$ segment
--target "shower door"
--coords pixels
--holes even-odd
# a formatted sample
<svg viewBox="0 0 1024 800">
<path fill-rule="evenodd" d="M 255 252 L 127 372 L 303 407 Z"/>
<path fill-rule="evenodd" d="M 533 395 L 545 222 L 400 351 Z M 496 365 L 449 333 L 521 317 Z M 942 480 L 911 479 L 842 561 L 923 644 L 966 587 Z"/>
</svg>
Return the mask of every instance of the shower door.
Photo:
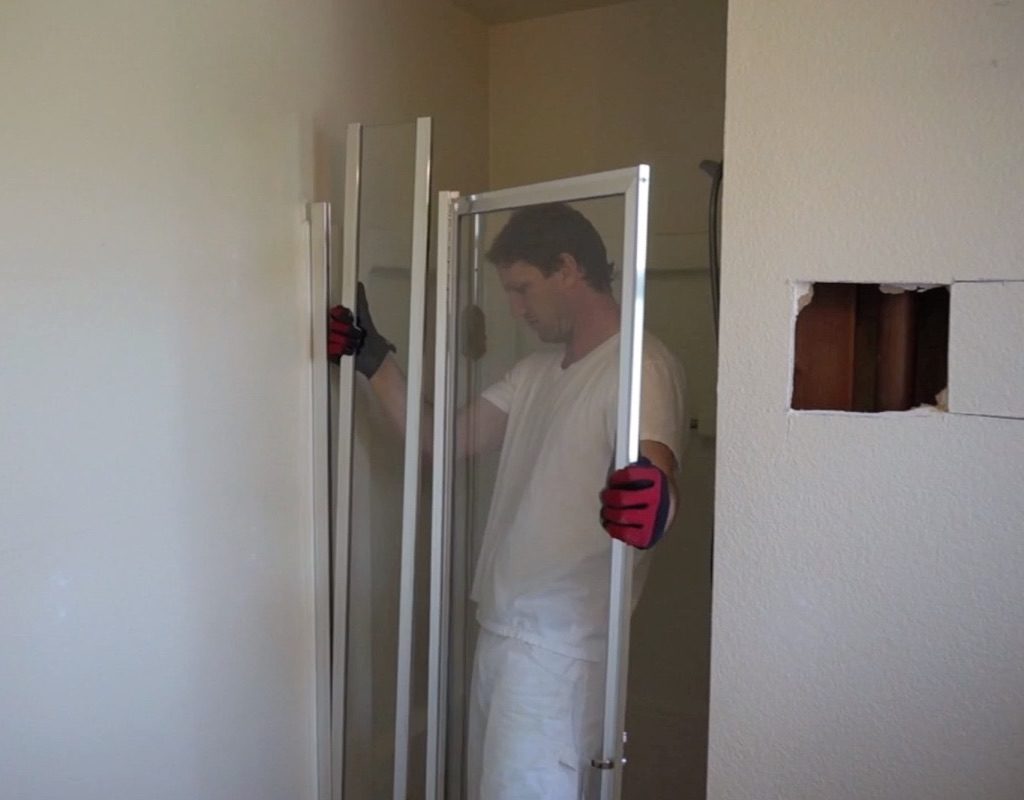
<svg viewBox="0 0 1024 800">
<path fill-rule="evenodd" d="M 479 595 L 472 591 L 476 571 L 496 559 L 492 535 L 487 537 L 489 510 L 496 491 L 501 442 L 488 449 L 483 446 L 495 437 L 470 413 L 459 413 L 526 356 L 552 347 L 514 320 L 496 269 L 484 255 L 515 211 L 542 204 L 567 204 L 596 228 L 614 266 L 612 292 L 621 309 L 617 343 L 609 340 L 611 366 L 617 405 L 612 431 L 601 432 L 614 442 L 614 463 L 618 468 L 638 458 L 640 382 L 649 172 L 646 166 L 467 196 L 445 191 L 439 194 L 433 445 L 433 486 L 431 506 L 430 621 L 426 771 L 427 800 L 480 800 L 478 768 L 467 769 L 467 751 L 482 743 L 466 740 L 472 711 L 470 693 L 479 628 L 475 617 Z M 596 605 L 601 623 L 594 657 L 586 661 L 591 701 L 584 713 L 583 738 L 573 755 L 584 797 L 611 800 L 620 796 L 624 758 L 624 715 L 629 629 L 635 567 L 642 574 L 643 561 L 621 542 L 609 542 L 598 521 L 600 485 L 594 485 L 591 532 L 585 546 L 600 554 L 595 569 L 608 588 Z M 598 467 L 603 476 L 612 465 L 608 463 Z M 557 337 L 541 334 L 540 338 L 556 342 Z"/>
<path fill-rule="evenodd" d="M 333 452 L 330 708 L 329 781 L 333 800 L 404 800 L 422 796 L 425 745 L 426 696 L 425 671 L 427 550 L 422 546 L 417 559 L 417 529 L 428 503 L 420 503 L 420 440 L 430 189 L 431 121 L 426 117 L 409 124 L 349 126 L 346 152 L 344 230 L 339 278 L 329 285 L 330 304 L 339 303 L 355 311 L 366 326 L 357 306 L 357 287 L 363 285 L 375 326 L 395 347 L 394 357 L 407 380 L 405 423 L 397 426 L 383 411 L 367 379 L 356 373 L 354 358 L 341 358 L 332 400 Z"/>
</svg>

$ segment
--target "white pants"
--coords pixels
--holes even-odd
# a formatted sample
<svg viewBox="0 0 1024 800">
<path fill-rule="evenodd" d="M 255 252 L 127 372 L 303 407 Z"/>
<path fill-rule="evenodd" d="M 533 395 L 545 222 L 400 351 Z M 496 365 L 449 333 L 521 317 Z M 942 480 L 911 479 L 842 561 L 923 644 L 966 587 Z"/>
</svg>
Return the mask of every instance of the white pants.
<svg viewBox="0 0 1024 800">
<path fill-rule="evenodd" d="M 568 657 L 521 641 L 481 630 L 478 638 L 470 696 L 466 744 L 468 800 L 589 800 L 597 794 L 597 772 L 589 762 L 600 750 L 604 665 Z"/>
</svg>

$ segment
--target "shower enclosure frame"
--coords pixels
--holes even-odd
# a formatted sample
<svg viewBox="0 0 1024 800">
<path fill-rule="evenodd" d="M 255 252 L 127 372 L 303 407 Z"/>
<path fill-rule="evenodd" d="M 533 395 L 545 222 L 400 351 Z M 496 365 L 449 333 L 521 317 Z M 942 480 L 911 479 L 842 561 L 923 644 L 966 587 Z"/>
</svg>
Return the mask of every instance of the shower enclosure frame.
<svg viewBox="0 0 1024 800">
<path fill-rule="evenodd" d="M 454 453 L 451 448 L 455 409 L 455 382 L 456 326 L 460 219 L 465 217 L 550 202 L 570 202 L 622 196 L 625 204 L 624 220 L 617 432 L 615 446 L 615 467 L 621 467 L 638 459 L 649 183 L 649 166 L 641 166 L 472 195 L 443 191 L 438 194 L 438 226 L 433 453 L 433 483 L 431 529 L 431 566 L 426 785 L 426 800 L 444 800 L 447 782 L 449 649 L 452 639 L 451 598 Z M 625 740 L 625 708 L 632 588 L 633 554 L 629 547 L 615 540 L 612 544 L 609 614 L 602 749 L 590 762 L 600 772 L 600 800 L 618 800 L 621 793 Z M 462 626 L 461 617 L 453 622 Z"/>
<path fill-rule="evenodd" d="M 347 666 L 352 509 L 352 485 L 355 370 L 352 357 L 339 360 L 336 398 L 332 398 L 336 424 L 332 470 L 325 469 L 330 459 L 318 442 L 327 440 L 326 415 L 319 410 L 327 407 L 326 354 L 326 321 L 313 318 L 313 359 L 324 371 L 314 370 L 314 450 L 316 542 L 317 650 L 318 671 L 326 670 L 329 680 L 318 674 L 317 691 L 318 775 L 320 799 L 342 800 L 345 785 Z M 432 121 L 428 116 L 416 119 L 409 313 L 410 325 L 404 448 L 394 743 L 392 795 L 395 800 L 406 800 L 408 791 L 414 622 L 415 554 L 421 474 L 420 434 L 422 417 L 423 367 L 431 189 Z M 339 300 L 345 307 L 355 309 L 359 267 L 360 197 L 364 126 L 355 122 L 347 128 L 343 234 Z M 311 255 L 315 270 L 328 274 L 331 258 L 330 204 L 318 203 L 310 205 Z M 331 560 L 324 532 L 328 513 L 324 509 L 328 470 L 334 477 Z M 313 277 L 313 308 L 326 311 L 329 288 L 326 281 Z M 326 563 L 330 563 L 330 584 L 334 602 L 328 603 L 329 590 L 324 588 Z"/>
</svg>

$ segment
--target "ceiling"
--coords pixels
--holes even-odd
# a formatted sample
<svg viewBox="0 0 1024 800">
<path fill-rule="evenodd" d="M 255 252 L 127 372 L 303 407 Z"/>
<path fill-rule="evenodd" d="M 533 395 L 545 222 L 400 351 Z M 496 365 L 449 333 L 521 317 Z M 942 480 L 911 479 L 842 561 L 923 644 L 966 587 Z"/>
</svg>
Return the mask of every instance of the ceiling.
<svg viewBox="0 0 1024 800">
<path fill-rule="evenodd" d="M 465 8 L 489 23 L 504 23 L 592 8 L 619 4 L 625 0 L 451 0 L 455 5 Z"/>
</svg>

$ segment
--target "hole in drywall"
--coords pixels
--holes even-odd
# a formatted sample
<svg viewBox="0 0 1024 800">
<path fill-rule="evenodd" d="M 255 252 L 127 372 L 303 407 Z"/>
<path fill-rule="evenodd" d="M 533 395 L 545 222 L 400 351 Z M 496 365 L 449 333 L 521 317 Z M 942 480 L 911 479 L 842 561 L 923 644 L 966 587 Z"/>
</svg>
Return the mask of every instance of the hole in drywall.
<svg viewBox="0 0 1024 800">
<path fill-rule="evenodd" d="M 949 286 L 925 287 L 878 284 L 817 283 L 805 288 L 797 299 L 793 380 L 791 408 L 801 410 L 829 410 L 867 412 L 902 411 L 923 405 L 943 405 L 947 381 L 949 310 Z"/>
</svg>

